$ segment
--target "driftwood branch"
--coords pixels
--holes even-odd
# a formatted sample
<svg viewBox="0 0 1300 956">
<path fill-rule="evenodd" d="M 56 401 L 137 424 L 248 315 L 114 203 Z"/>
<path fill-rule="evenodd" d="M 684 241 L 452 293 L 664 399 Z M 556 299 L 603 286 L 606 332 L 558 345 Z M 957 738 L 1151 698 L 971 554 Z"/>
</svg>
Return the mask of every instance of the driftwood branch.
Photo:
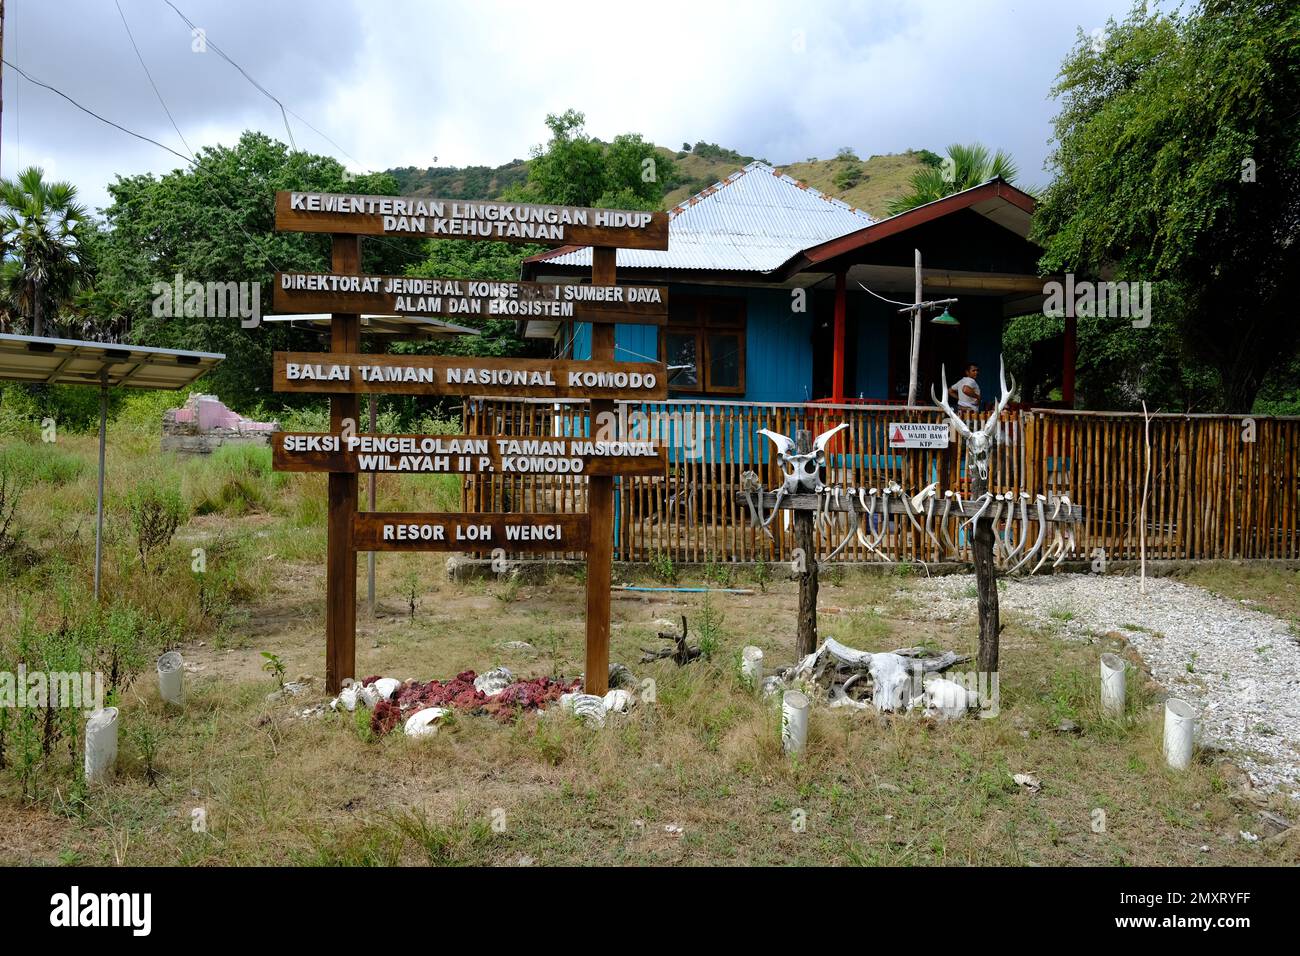
<svg viewBox="0 0 1300 956">
<path fill-rule="evenodd" d="M 659 639 L 673 642 L 674 646 L 655 650 L 642 647 L 643 655 L 640 663 L 648 663 L 659 659 L 672 658 L 680 667 L 701 656 L 701 650 L 696 646 L 688 645 L 687 641 L 688 631 L 687 619 L 683 614 L 681 633 L 660 632 L 656 635 Z"/>
</svg>

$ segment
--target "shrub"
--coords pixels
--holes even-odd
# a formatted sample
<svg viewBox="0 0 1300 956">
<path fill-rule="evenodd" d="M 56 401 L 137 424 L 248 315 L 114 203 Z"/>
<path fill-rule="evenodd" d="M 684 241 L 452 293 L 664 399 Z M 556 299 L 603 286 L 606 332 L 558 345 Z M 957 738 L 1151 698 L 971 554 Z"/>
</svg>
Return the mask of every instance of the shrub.
<svg viewBox="0 0 1300 956">
<path fill-rule="evenodd" d="M 179 525 L 190 516 L 177 487 L 146 480 L 137 485 L 127 496 L 127 505 L 139 555 L 144 569 L 148 571 L 150 555 L 169 545 Z"/>
</svg>

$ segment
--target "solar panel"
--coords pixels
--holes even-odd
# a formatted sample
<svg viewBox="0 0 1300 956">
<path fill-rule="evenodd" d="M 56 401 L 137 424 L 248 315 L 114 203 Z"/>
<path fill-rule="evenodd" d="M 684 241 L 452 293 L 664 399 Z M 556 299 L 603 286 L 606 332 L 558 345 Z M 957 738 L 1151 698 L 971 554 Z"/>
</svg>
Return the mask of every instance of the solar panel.
<svg viewBox="0 0 1300 956">
<path fill-rule="evenodd" d="M 226 359 L 222 354 L 145 347 L 126 344 L 90 342 L 9 334 L 0 334 L 0 380 L 32 383 L 123 386 L 142 389 L 182 389 Z"/>
</svg>

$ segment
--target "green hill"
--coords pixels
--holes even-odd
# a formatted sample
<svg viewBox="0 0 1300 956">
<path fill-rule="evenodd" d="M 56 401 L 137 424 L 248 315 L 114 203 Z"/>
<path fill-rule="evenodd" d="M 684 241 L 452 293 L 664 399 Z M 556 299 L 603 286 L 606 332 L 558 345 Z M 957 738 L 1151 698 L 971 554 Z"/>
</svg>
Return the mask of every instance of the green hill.
<svg viewBox="0 0 1300 956">
<path fill-rule="evenodd" d="M 842 150 L 840 156 L 828 159 L 813 158 L 787 164 L 772 164 L 792 177 L 881 219 L 887 216 L 887 201 L 906 192 L 911 174 L 923 166 L 929 153 L 920 151 L 872 156 L 864 161 Z M 528 160 L 516 160 L 494 168 L 485 166 L 416 168 L 408 167 L 387 170 L 398 180 L 401 194 L 474 199 L 496 199 L 508 188 L 527 180 Z M 699 142 L 689 150 L 673 150 L 659 146 L 660 153 L 675 163 L 675 176 L 664 184 L 663 208 L 669 209 L 756 159 L 718 145 Z"/>
</svg>

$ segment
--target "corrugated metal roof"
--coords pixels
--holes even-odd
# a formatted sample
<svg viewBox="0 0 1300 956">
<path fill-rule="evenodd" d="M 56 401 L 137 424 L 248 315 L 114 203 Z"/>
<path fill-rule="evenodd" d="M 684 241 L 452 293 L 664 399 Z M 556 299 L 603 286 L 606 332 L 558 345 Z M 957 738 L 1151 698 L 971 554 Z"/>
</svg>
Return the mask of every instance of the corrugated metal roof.
<svg viewBox="0 0 1300 956">
<path fill-rule="evenodd" d="M 771 272 L 802 250 L 869 226 L 875 221 L 865 212 L 826 195 L 757 160 L 671 210 L 669 227 L 670 247 L 667 251 L 618 249 L 618 268 L 676 269 Z M 591 248 L 560 250 L 539 260 L 565 266 L 591 266 Z"/>
<path fill-rule="evenodd" d="M 123 386 L 146 389 L 179 389 L 185 387 L 224 360 L 224 354 L 185 351 L 111 343 L 101 343 L 7 334 L 0 334 L 0 380 L 36 383 Z"/>
</svg>

